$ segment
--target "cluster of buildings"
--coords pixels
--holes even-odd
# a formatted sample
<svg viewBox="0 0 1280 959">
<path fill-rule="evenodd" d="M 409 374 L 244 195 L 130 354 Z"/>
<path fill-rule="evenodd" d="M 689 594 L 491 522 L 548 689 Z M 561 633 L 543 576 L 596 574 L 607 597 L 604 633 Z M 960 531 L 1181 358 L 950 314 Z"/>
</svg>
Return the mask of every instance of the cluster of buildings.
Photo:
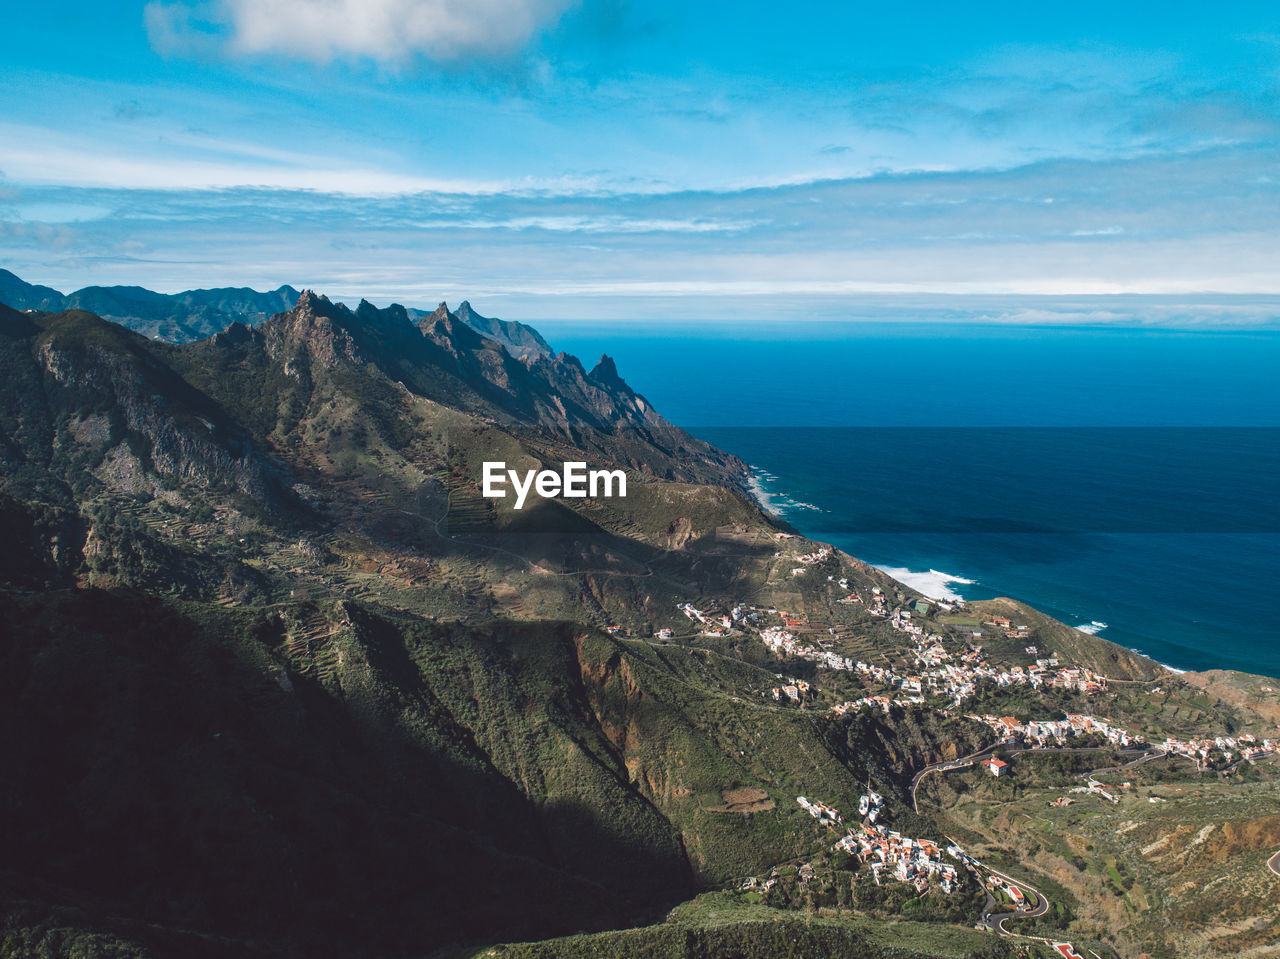
<svg viewBox="0 0 1280 959">
<path fill-rule="evenodd" d="M 754 876 L 749 877 L 744 881 L 740 887 L 741 891 L 748 892 L 766 893 L 777 885 L 778 881 L 777 875 L 772 875 L 762 880 Z"/>
<path fill-rule="evenodd" d="M 1165 739 L 1158 747 L 1168 752 L 1189 758 L 1202 765 L 1209 761 L 1215 751 L 1221 753 L 1222 759 L 1226 764 L 1244 760 L 1251 760 L 1280 750 L 1280 740 L 1274 739 L 1259 740 L 1251 734 L 1241 734 L 1237 736 L 1226 736 L 1185 741 L 1170 737 Z"/>
<path fill-rule="evenodd" d="M 821 802 L 808 800 L 805 796 L 801 796 L 796 798 L 798 804 L 823 825 L 837 825 L 843 822 L 843 816 L 834 808 Z"/>
<path fill-rule="evenodd" d="M 956 866 L 943 862 L 941 849 L 936 842 L 906 837 L 881 825 L 863 823 L 859 828 L 851 830 L 834 847 L 857 856 L 870 867 L 875 882 L 879 885 L 883 877 L 909 883 L 922 893 L 928 890 L 935 882 L 944 893 L 950 893 L 957 887 L 959 878 Z"/>
<path fill-rule="evenodd" d="M 693 623 L 700 627 L 699 633 L 704 636 L 721 637 L 733 634 L 736 628 L 745 628 L 757 622 L 759 618 L 758 613 L 742 606 L 736 606 L 728 613 L 718 610 L 713 611 L 700 609 L 690 602 L 677 603 L 677 608 Z M 669 627 L 658 629 L 657 635 L 661 640 L 674 638 L 675 630 Z"/>
<path fill-rule="evenodd" d="M 1118 747 L 1127 747 L 1144 744 L 1142 739 L 1122 728 L 1114 726 L 1103 720 L 1089 715 L 1077 714 L 1068 714 L 1064 719 L 1052 721 L 1034 721 L 1022 722 L 1012 717 L 997 717 L 990 715 L 968 715 L 969 719 L 986 725 L 993 729 L 1002 740 L 1019 739 L 1030 746 L 1045 747 L 1063 743 L 1071 738 L 1093 736 L 1099 737 Z"/>
<path fill-rule="evenodd" d="M 1019 739 L 1032 746 L 1043 747 L 1064 743 L 1069 739 L 1081 737 L 1099 737 L 1118 747 L 1149 745 L 1143 737 L 1093 716 L 1081 714 L 1068 714 L 1064 719 L 1052 721 L 1034 721 L 1022 722 L 1012 717 L 1004 717 L 969 715 L 969 719 L 988 725 L 1004 740 Z M 1280 750 L 1280 740 L 1263 739 L 1246 734 L 1190 740 L 1168 737 L 1161 743 L 1151 744 L 1169 754 L 1182 756 L 1203 765 L 1218 753 L 1225 763 L 1254 759 Z"/>
<path fill-rule="evenodd" d="M 820 563 L 829 558 L 832 554 L 831 548 L 827 547 L 822 547 L 812 552 L 798 556 L 797 560 L 803 564 L 808 565 L 812 565 Z"/>
<path fill-rule="evenodd" d="M 798 556 L 797 560 L 804 565 L 792 569 L 791 572 L 793 576 L 801 574 L 805 572 L 807 567 L 821 563 L 827 559 L 832 555 L 832 550 L 827 547 L 822 547 L 814 551 Z"/>
<path fill-rule="evenodd" d="M 1034 688 L 1059 688 L 1095 694 L 1106 689 L 1106 679 L 1083 667 L 1056 668 L 1057 659 L 1040 659 L 1035 666 L 999 668 L 987 664 L 980 647 L 971 647 L 959 655 L 947 651 L 937 634 L 924 635 L 920 627 L 910 624 L 909 613 L 895 612 L 891 623 L 918 636 L 912 655 L 917 671 L 909 672 L 858 662 L 853 665 L 854 671 L 881 684 L 895 687 L 912 697 L 895 701 L 918 702 L 921 694 L 946 696 L 955 708 L 974 695 L 978 682 L 987 680 L 1002 688 L 1028 685 Z M 853 704 L 842 704 L 840 712 L 848 712 Z"/>
<path fill-rule="evenodd" d="M 890 714 L 891 710 L 895 705 L 910 704 L 924 704 L 924 697 L 919 695 L 893 698 L 885 695 L 863 697 L 857 700 L 848 701 L 831 707 L 830 712 L 835 715 L 840 716 L 851 713 L 855 713 L 866 707 L 873 707 L 881 709 L 886 716 Z"/>
<path fill-rule="evenodd" d="M 986 681 L 1000 688 L 1028 686 L 1034 689 L 1059 689 L 1093 695 L 1107 690 L 1107 678 L 1083 666 L 1062 666 L 1053 654 L 1042 655 L 1038 646 L 1026 646 L 1026 654 L 1037 657 L 1033 666 L 994 667 L 987 662 L 980 646 L 972 645 L 958 653 L 948 650 L 939 634 L 925 634 L 908 610 L 896 609 L 889 615 L 891 626 L 916 637 L 911 654 L 913 669 L 856 662 L 834 651 L 803 643 L 785 626 L 772 626 L 759 630 L 760 639 L 775 653 L 810 660 L 828 669 L 852 671 L 894 691 L 888 694 L 870 695 L 832 706 L 830 712 L 837 717 L 873 707 L 888 715 L 894 706 L 923 705 L 930 696 L 950 699 L 947 709 L 957 708 L 974 695 L 979 683 Z M 1095 736 L 1119 748 L 1147 745 L 1142 737 L 1091 715 L 1071 714 L 1060 720 L 1019 722 L 1011 717 L 969 716 L 993 728 L 1003 740 L 1019 739 L 1034 747 L 1061 745 L 1071 739 Z M 1202 765 L 1228 763 L 1257 758 L 1280 750 L 1280 740 L 1260 740 L 1249 734 L 1188 740 L 1169 737 L 1155 746 L 1170 754 L 1184 756 Z M 809 692 L 793 682 L 772 690 L 774 699 L 801 702 Z M 988 770 L 997 777 L 1008 771 L 1002 760 L 988 760 Z M 872 590 L 877 610 L 883 613 L 884 597 L 878 588 Z M 991 625 L 1016 630 L 1012 623 L 995 616 Z M 807 555 L 816 562 L 824 558 L 821 550 Z M 697 611 L 687 604 L 683 607 L 692 619 Z M 726 622 L 739 620 L 738 609 Z M 861 602 L 854 593 L 846 601 Z M 848 588 L 848 579 L 842 579 L 839 586 Z"/>
<path fill-rule="evenodd" d="M 892 628 L 899 630 L 918 637 L 923 636 L 923 627 L 914 622 L 911 611 L 897 608 L 889 614 L 889 621 Z"/>
<path fill-rule="evenodd" d="M 979 647 L 970 647 L 956 662 L 934 635 L 916 646 L 916 663 L 928 667 L 924 676 L 930 685 L 951 696 L 957 706 L 971 695 L 978 680 L 989 680 L 999 687 L 1030 686 L 1034 688 L 1055 688 L 1093 695 L 1106 690 L 1107 679 L 1084 667 L 1058 667 L 1057 658 L 1039 658 L 1033 666 L 994 667 L 987 663 Z"/>
<path fill-rule="evenodd" d="M 957 888 L 959 877 L 955 866 L 943 861 L 941 847 L 934 841 L 907 837 L 876 822 L 884 810 L 884 797 L 870 788 L 859 800 L 858 812 L 862 819 L 861 825 L 849 829 L 833 848 L 856 856 L 869 867 L 877 885 L 882 885 L 882 879 L 910 883 L 922 894 L 935 884 L 946 894 Z M 797 803 L 823 824 L 835 826 L 843 823 L 843 816 L 831 806 L 802 797 L 797 797 Z"/>
<path fill-rule="evenodd" d="M 678 605 L 679 609 L 694 622 L 703 626 L 702 635 L 717 637 L 725 636 L 732 632 L 734 624 L 741 616 L 741 609 L 737 608 L 729 615 L 704 612 L 688 602 Z"/>
<path fill-rule="evenodd" d="M 799 703 L 808 698 L 811 691 L 811 684 L 806 681 L 798 679 L 789 679 L 786 684 L 779 687 L 774 687 L 771 691 L 774 701 L 780 701 L 784 699 Z"/>
<path fill-rule="evenodd" d="M 834 670 L 842 670 L 849 671 L 855 668 L 852 660 L 836 652 L 800 642 L 787 628 L 774 626 L 761 629 L 759 636 L 763 643 L 776 653 L 817 662 L 819 666 Z"/>
</svg>

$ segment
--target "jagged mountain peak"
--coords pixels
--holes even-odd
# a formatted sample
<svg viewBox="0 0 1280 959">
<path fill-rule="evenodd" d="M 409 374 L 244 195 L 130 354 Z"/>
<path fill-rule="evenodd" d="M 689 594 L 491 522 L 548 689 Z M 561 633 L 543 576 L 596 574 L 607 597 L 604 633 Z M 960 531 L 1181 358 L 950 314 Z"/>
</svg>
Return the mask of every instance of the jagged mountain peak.
<svg viewBox="0 0 1280 959">
<path fill-rule="evenodd" d="M 512 356 L 528 361 L 539 356 L 551 356 L 553 352 L 546 340 L 533 328 L 524 324 L 485 316 L 476 311 L 468 301 L 463 300 L 453 314 L 460 321 L 485 336 L 502 344 Z"/>
<path fill-rule="evenodd" d="M 585 376 L 586 371 L 581 362 L 575 355 L 563 351 L 555 355 L 555 362 Z"/>
<path fill-rule="evenodd" d="M 615 362 L 608 354 L 602 354 L 600 359 L 588 375 L 591 380 L 603 386 L 618 387 L 625 387 L 626 383 L 619 375 Z"/>
<path fill-rule="evenodd" d="M 355 312 L 355 317 L 369 322 L 398 323 L 409 325 L 411 321 L 405 308 L 400 304 L 394 303 L 385 308 L 380 308 L 365 299 L 361 299 Z"/>
<path fill-rule="evenodd" d="M 446 302 L 441 301 L 433 312 L 429 315 L 428 320 L 433 321 L 447 320 L 454 322 L 459 322 L 459 315 L 449 310 Z"/>
<path fill-rule="evenodd" d="M 316 312 L 327 313 L 335 309 L 335 304 L 325 295 L 308 288 L 301 291 L 292 312 Z"/>
</svg>

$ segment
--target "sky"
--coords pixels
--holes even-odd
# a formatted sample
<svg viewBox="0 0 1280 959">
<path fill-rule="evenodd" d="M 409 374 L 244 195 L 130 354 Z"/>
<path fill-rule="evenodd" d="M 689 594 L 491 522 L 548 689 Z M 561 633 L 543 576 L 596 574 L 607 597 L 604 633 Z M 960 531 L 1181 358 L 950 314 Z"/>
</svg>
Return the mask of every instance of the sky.
<svg viewBox="0 0 1280 959">
<path fill-rule="evenodd" d="M 807 3 L 592 0 L 226 0 L 95 3 L 51 0 L 8 6 L 6 55 L 0 63 L 0 263 L 25 279 L 68 290 L 91 284 L 138 284 L 165 291 L 227 285 L 312 287 L 340 296 L 419 305 L 469 298 L 480 310 L 511 318 L 872 314 L 882 304 L 975 303 L 966 315 L 998 320 L 1027 315 L 1104 322 L 1145 312 L 1132 295 L 1153 294 L 1151 315 L 1192 323 L 1276 323 L 1280 253 L 1280 6 L 1273 3 Z"/>
</svg>

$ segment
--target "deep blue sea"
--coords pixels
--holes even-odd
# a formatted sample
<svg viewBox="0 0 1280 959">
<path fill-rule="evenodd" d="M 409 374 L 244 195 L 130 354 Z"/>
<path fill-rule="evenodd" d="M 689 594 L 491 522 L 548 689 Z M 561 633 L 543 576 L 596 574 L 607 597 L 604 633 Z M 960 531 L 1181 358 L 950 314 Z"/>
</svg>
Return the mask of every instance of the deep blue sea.
<svg viewBox="0 0 1280 959">
<path fill-rule="evenodd" d="M 599 324 L 543 321 L 537 324 L 555 347 L 578 355 L 589 368 L 603 351 L 615 357 L 621 375 L 671 420 L 753 465 L 769 505 L 801 531 L 882 567 L 930 595 L 1009 596 L 1180 669 L 1229 668 L 1280 676 L 1280 643 L 1275 596 L 1280 579 L 1280 332 L 1192 332 L 1152 329 L 1044 328 L 931 324 Z"/>
</svg>

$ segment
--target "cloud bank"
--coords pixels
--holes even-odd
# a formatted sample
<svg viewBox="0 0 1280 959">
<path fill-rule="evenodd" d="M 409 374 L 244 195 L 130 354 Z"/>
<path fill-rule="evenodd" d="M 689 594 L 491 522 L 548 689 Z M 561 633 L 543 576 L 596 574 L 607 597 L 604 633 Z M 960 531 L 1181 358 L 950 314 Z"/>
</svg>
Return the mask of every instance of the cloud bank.
<svg viewBox="0 0 1280 959">
<path fill-rule="evenodd" d="M 714 312 L 731 300 L 766 315 L 800 297 L 824 315 L 852 317 L 876 294 L 980 294 L 991 299 L 950 310 L 937 301 L 906 306 L 896 317 L 1015 324 L 1257 326 L 1277 323 L 1280 180 L 1269 176 L 1280 162 L 1277 150 L 1239 150 L 1116 161 L 1049 161 L 1009 170 L 888 175 L 744 189 L 632 193 L 595 190 L 508 189 L 474 193 L 421 189 L 360 194 L 295 188 L 293 172 L 271 187 L 141 188 L 131 175 L 123 184 L 91 187 L 16 185 L 0 203 L 0 262 L 35 281 L 72 288 L 91 282 L 137 283 L 170 290 L 203 285 L 311 285 L 336 292 L 418 303 L 442 296 L 499 297 L 526 316 L 616 314 L 630 298 L 650 312 Z M 1126 294 L 1176 295 L 1170 304 L 1077 300 L 1048 308 L 999 296 L 1116 297 Z M 1260 303 L 1185 297 L 1206 292 L 1262 296 Z M 0 168 L 17 163 L 19 148 L 0 145 Z M 58 151 L 44 150 L 44 163 L 55 164 Z M 212 182 L 232 183 L 230 171 Z"/>
<path fill-rule="evenodd" d="M 281 55 L 323 63 L 338 58 L 364 58 L 383 63 L 403 62 L 418 55 L 443 64 L 469 57 L 504 57 L 519 51 L 543 30 L 555 24 L 574 0 L 221 0 L 195 5 L 154 0 L 145 7 L 144 20 L 153 48 L 165 55 L 206 54 L 216 49 L 231 55 Z"/>
</svg>

